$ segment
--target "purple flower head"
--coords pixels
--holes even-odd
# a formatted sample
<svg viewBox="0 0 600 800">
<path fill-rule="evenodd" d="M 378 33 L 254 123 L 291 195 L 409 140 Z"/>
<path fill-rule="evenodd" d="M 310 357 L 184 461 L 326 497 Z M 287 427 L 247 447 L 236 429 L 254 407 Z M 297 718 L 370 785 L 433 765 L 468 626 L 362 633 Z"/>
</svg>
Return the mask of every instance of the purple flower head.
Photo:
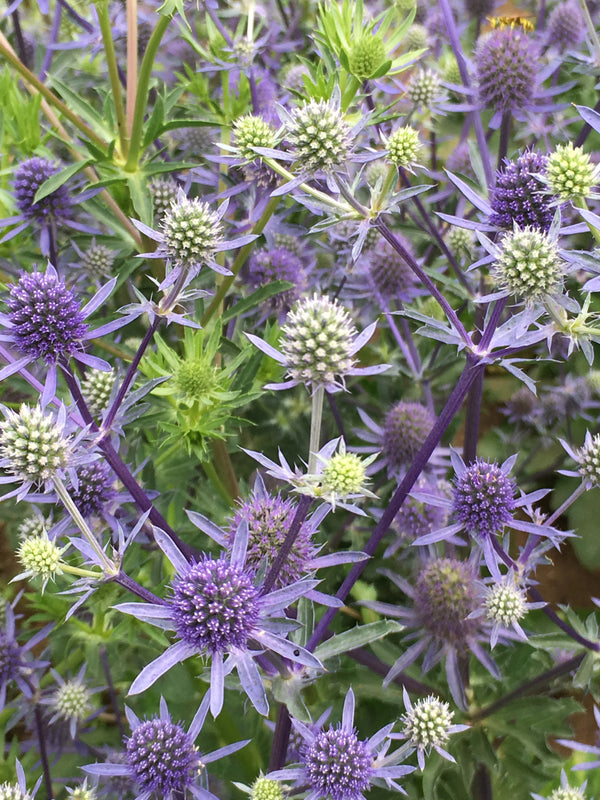
<svg viewBox="0 0 600 800">
<path fill-rule="evenodd" d="M 0 710 L 4 709 L 7 687 L 14 682 L 22 693 L 28 698 L 32 697 L 36 687 L 36 680 L 34 670 L 47 666 L 47 662 L 30 659 L 29 652 L 44 640 L 52 627 L 52 624 L 46 626 L 29 639 L 24 645 L 19 645 L 16 635 L 15 616 L 13 606 L 16 600 L 12 604 L 8 604 L 5 609 L 6 621 L 4 625 L 0 630 Z"/>
<path fill-rule="evenodd" d="M 386 558 L 392 555 L 405 544 L 413 542 L 446 524 L 448 516 L 448 510 L 428 504 L 409 495 L 396 515 L 391 528 L 398 535 L 387 548 L 384 554 Z M 450 494 L 450 484 L 444 480 L 432 482 L 422 478 L 415 486 L 415 492 L 425 492 L 447 498 Z"/>
<path fill-rule="evenodd" d="M 210 708 L 214 717 L 222 710 L 225 676 L 237 669 L 242 687 L 259 713 L 266 714 L 269 708 L 262 678 L 253 658 L 262 651 L 271 649 L 290 661 L 314 668 L 321 668 L 320 662 L 304 648 L 287 641 L 285 637 L 290 630 L 289 623 L 280 621 L 281 611 L 314 588 L 319 581 L 302 580 L 283 588 L 261 593 L 261 586 L 254 583 L 254 572 L 245 566 L 248 543 L 248 526 L 242 523 L 238 528 L 229 554 L 216 559 L 206 556 L 191 565 L 168 536 L 159 529 L 155 530 L 155 539 L 174 565 L 176 573 L 172 586 L 173 594 L 170 599 L 154 603 L 123 603 L 115 608 L 164 629 L 175 629 L 179 640 L 143 669 L 130 688 L 130 694 L 140 693 L 152 685 L 175 664 L 198 654 L 210 656 L 211 661 Z M 217 528 L 217 537 L 223 533 Z"/>
<path fill-rule="evenodd" d="M 504 167 L 496 173 L 496 182 L 490 198 L 490 204 L 493 212 L 490 216 L 490 224 L 512 230 L 515 222 L 521 227 L 530 226 L 546 232 L 550 229 L 554 214 L 554 209 L 551 204 L 551 197 L 543 193 L 543 187 L 534 175 L 546 173 L 547 156 L 531 151 L 525 151 L 514 161 L 505 161 Z"/>
<path fill-rule="evenodd" d="M 480 99 L 484 106 L 498 112 L 504 112 L 522 108 L 530 102 L 533 96 L 537 69 L 537 52 L 530 37 L 517 28 L 506 27 L 495 30 L 481 40 L 476 52 L 476 68 Z"/>
<path fill-rule="evenodd" d="M 85 517 L 100 515 L 107 504 L 115 497 L 116 493 L 113 487 L 113 476 L 108 465 L 100 461 L 95 461 L 78 468 L 77 473 L 78 485 L 69 488 L 70 495 L 81 513 Z"/>
<path fill-rule="evenodd" d="M 401 401 L 393 406 L 387 413 L 384 421 L 382 441 L 382 452 L 388 463 L 394 469 L 409 464 L 423 444 L 435 422 L 435 418 L 424 405 L 416 402 L 407 402 Z"/>
<path fill-rule="evenodd" d="M 299 752 L 299 766 L 277 771 L 268 775 L 271 779 L 295 782 L 298 786 L 309 790 L 304 800 L 319 800 L 326 797 L 335 800 L 364 800 L 364 794 L 374 783 L 400 791 L 404 791 L 394 780 L 413 771 L 414 767 L 399 765 L 402 755 L 399 750 L 387 755 L 390 744 L 389 734 L 394 724 L 387 725 L 367 740 L 360 740 L 354 727 L 354 693 L 350 688 L 345 698 L 342 722 L 339 726 L 331 726 L 324 730 L 316 729 L 296 720 L 292 720 L 294 726 L 304 739 L 304 743 Z"/>
<path fill-rule="evenodd" d="M 469 636 L 474 631 L 476 624 L 467 618 L 477 607 L 477 597 L 474 584 L 475 575 L 471 566 L 466 562 L 448 558 L 440 558 L 429 561 L 419 574 L 416 581 L 414 593 L 416 612 L 423 626 L 437 638 L 453 644 L 460 649 L 466 649 Z"/>
<path fill-rule="evenodd" d="M 103 360 L 85 353 L 85 343 L 90 339 L 100 337 L 121 327 L 128 322 L 126 316 L 91 331 L 85 321 L 96 309 L 104 304 L 115 285 L 116 279 L 109 280 L 82 309 L 74 294 L 66 285 L 52 265 L 48 264 L 46 272 L 21 273 L 18 282 L 9 286 L 9 296 L 6 300 L 8 314 L 0 314 L 0 323 L 7 331 L 0 334 L 0 341 L 10 342 L 23 356 L 0 370 L 0 381 L 24 368 L 37 359 L 43 359 L 48 366 L 46 382 L 42 400 L 43 407 L 54 397 L 56 386 L 56 366 L 58 362 L 66 362 L 72 357 L 84 365 L 106 371 L 111 367 Z"/>
<path fill-rule="evenodd" d="M 453 492 L 453 513 L 470 535 L 490 536 L 498 532 L 506 524 L 512 520 L 515 504 L 514 496 L 517 484 L 496 464 L 477 458 L 457 479 Z"/>
<path fill-rule="evenodd" d="M 34 359 L 42 358 L 48 363 L 53 363 L 62 358 L 67 359 L 83 349 L 82 343 L 87 331 L 80 305 L 73 293 L 58 276 L 54 270 L 49 269 L 44 273 L 22 273 L 18 282 L 9 287 L 10 296 L 7 300 L 9 323 L 12 329 L 12 339 L 18 350 Z"/>
<path fill-rule="evenodd" d="M 547 40 L 550 45 L 554 45 L 562 52 L 576 47 L 584 40 L 585 24 L 579 4 L 576 0 L 565 0 L 554 7 L 548 18 L 547 27 Z"/>
<path fill-rule="evenodd" d="M 273 281 L 282 280 L 295 284 L 292 288 L 276 295 L 268 301 L 271 307 L 282 314 L 286 313 L 300 297 L 306 286 L 306 274 L 301 259 L 294 253 L 284 247 L 276 247 L 269 249 L 261 249 L 255 252 L 249 261 L 247 273 L 247 280 L 251 287 L 256 288 L 267 285 Z"/>
<path fill-rule="evenodd" d="M 126 743 L 125 757 L 116 758 L 110 763 L 89 765 L 84 768 L 86 772 L 106 778 L 123 778 L 132 780 L 140 787 L 135 800 L 174 800 L 189 793 L 197 800 L 218 800 L 214 795 L 199 783 L 205 776 L 205 765 L 239 750 L 247 741 L 234 743 L 208 754 L 201 754 L 194 743 L 203 725 L 208 709 L 209 695 L 206 694 L 187 731 L 180 725 L 172 721 L 165 700 L 160 698 L 160 716 L 142 721 L 127 707 L 126 713 L 133 732 Z"/>
<path fill-rule="evenodd" d="M 245 334 L 257 347 L 286 367 L 290 380 L 280 384 L 270 384 L 265 388 L 284 389 L 302 383 L 315 389 L 322 386 L 332 393 L 345 388 L 345 377 L 349 375 L 366 375 L 377 374 L 389 368 L 387 364 L 361 368 L 355 366 L 356 362 L 355 355 L 372 336 L 377 323 L 372 323 L 359 334 L 348 312 L 335 301 L 315 293 L 312 297 L 299 300 L 289 314 L 281 330 L 280 345 L 282 353 L 252 334 Z"/>
<path fill-rule="evenodd" d="M 41 223 L 47 222 L 50 218 L 59 219 L 69 214 L 71 200 L 68 190 L 64 184 L 41 200 L 34 203 L 34 199 L 37 191 L 44 182 L 58 171 L 57 166 L 45 158 L 34 156 L 18 166 L 15 172 L 14 187 L 17 207 L 23 216 Z"/>
<path fill-rule="evenodd" d="M 405 301 L 410 300 L 414 295 L 417 284 L 417 279 L 412 271 L 389 243 L 380 237 L 375 246 L 366 253 L 366 257 L 369 278 L 377 291 L 384 301 L 396 300 Z M 413 251 L 410 245 L 402 236 L 397 236 L 409 252 Z"/>
</svg>

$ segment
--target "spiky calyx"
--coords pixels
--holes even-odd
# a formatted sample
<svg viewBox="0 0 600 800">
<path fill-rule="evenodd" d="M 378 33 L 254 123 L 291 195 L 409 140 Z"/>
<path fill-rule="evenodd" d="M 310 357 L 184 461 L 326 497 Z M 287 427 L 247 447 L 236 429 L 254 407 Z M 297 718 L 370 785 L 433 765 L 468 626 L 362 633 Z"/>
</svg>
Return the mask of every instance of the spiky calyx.
<svg viewBox="0 0 600 800">
<path fill-rule="evenodd" d="M 554 240 L 541 231 L 529 226 L 517 228 L 502 239 L 500 255 L 493 268 L 494 277 L 500 287 L 516 297 L 520 297 L 531 303 L 541 300 L 547 295 L 555 292 L 560 289 L 563 272 L 557 246 Z"/>
<path fill-rule="evenodd" d="M 398 129 L 391 134 L 387 142 L 388 156 L 389 160 L 396 166 L 401 167 L 409 167 L 415 163 L 419 151 L 422 147 L 417 130 L 409 126 L 405 126 Z"/>
<path fill-rule="evenodd" d="M 352 44 L 348 58 L 349 66 L 349 70 L 358 80 L 363 81 L 369 79 L 383 64 L 386 58 L 386 52 L 384 42 L 382 38 L 379 34 L 363 34 Z"/>
<path fill-rule="evenodd" d="M 311 101 L 291 112 L 291 120 L 288 124 L 286 137 L 295 154 L 298 166 L 304 171 L 311 173 L 318 171 L 330 172 L 345 162 L 352 144 L 351 128 L 337 104 L 330 100 Z"/>
<path fill-rule="evenodd" d="M 260 159 L 260 155 L 253 149 L 254 147 L 275 148 L 277 137 L 275 129 L 261 117 L 256 115 L 246 115 L 237 119 L 233 124 L 234 142 L 238 150 L 240 157 L 249 161 L 253 161 Z"/>
<path fill-rule="evenodd" d="M 589 154 L 585 153 L 582 147 L 574 147 L 572 141 L 564 145 L 558 145 L 548 158 L 546 176 L 550 190 L 562 200 L 579 200 L 589 197 L 594 186 L 598 183 L 599 171 L 591 162 Z"/>
<path fill-rule="evenodd" d="M 0 422 L 0 458 L 7 460 L 6 469 L 20 479 L 37 483 L 44 483 L 56 476 L 57 472 L 68 465 L 72 452 L 70 440 L 64 436 L 62 429 L 57 426 L 53 418 L 42 411 L 40 407 L 30 407 L 23 404 L 18 413 L 11 410 L 7 410 L 5 419 Z"/>
<path fill-rule="evenodd" d="M 190 199 L 180 196 L 177 202 L 173 203 L 163 218 L 161 224 L 166 255 L 175 265 L 186 269 L 212 260 L 216 250 L 223 240 L 222 225 L 218 214 L 205 203 L 196 198 Z"/>
</svg>

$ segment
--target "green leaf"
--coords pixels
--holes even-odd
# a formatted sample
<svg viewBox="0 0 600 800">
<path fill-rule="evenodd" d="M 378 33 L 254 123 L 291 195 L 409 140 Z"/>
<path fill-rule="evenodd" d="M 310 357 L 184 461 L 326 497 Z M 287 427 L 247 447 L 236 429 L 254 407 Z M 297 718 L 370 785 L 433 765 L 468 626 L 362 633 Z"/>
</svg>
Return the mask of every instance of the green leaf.
<svg viewBox="0 0 600 800">
<path fill-rule="evenodd" d="M 146 176 L 141 172 L 136 172 L 127 177 L 127 181 L 133 206 L 141 221 L 147 225 L 152 226 L 153 220 L 153 209 L 151 196 L 147 184 Z"/>
<path fill-rule="evenodd" d="M 293 288 L 294 284 L 290 282 L 282 280 L 270 282 L 267 286 L 262 287 L 254 292 L 246 298 L 237 303 L 222 315 L 222 320 L 225 324 L 237 316 L 248 311 L 274 296 L 289 289 Z"/>
<path fill-rule="evenodd" d="M 145 127 L 142 145 L 144 149 L 150 145 L 157 137 L 160 133 L 162 129 L 164 118 L 164 103 L 161 97 L 158 95 L 152 113 Z"/>
<path fill-rule="evenodd" d="M 397 633 L 403 631 L 403 626 L 393 620 L 382 620 L 376 622 L 363 625 L 333 636 L 332 638 L 318 646 L 315 651 L 315 656 L 322 661 L 342 654 L 348 651 L 361 647 L 378 640 L 392 633 Z"/>
<path fill-rule="evenodd" d="M 95 159 L 89 158 L 71 165 L 51 176 L 38 188 L 34 197 L 34 204 L 51 194 L 70 179 L 74 175 L 92 163 Z"/>
</svg>

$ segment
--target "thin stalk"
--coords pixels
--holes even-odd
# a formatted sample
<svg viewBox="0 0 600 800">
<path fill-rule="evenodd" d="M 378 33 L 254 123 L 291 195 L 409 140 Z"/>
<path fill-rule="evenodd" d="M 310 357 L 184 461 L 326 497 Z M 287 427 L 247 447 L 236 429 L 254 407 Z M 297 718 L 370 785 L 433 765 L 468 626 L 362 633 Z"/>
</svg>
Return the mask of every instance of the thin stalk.
<svg viewBox="0 0 600 800">
<path fill-rule="evenodd" d="M 222 482 L 226 488 L 230 501 L 234 500 L 240 496 L 240 489 L 230 456 L 225 443 L 222 439 L 213 439 L 211 443 L 211 447 L 216 468 Z"/>
<path fill-rule="evenodd" d="M 277 770 L 284 766 L 291 728 L 291 720 L 289 712 L 285 703 L 280 703 L 278 707 L 276 723 L 274 732 L 268 769 L 269 772 Z"/>
<path fill-rule="evenodd" d="M 34 707 L 34 714 L 36 733 L 38 739 L 40 759 L 41 760 L 45 791 L 47 800 L 53 800 L 54 795 L 52 787 L 52 782 L 46 744 L 45 733 L 45 724 L 40 710 L 40 706 L 36 703 Z M 35 687 L 30 684 L 33 693 L 35 693 Z"/>
<path fill-rule="evenodd" d="M 19 11 L 17 7 L 11 14 L 11 18 L 13 23 L 14 36 L 17 47 L 17 49 L 21 61 L 27 66 L 27 58 L 26 47 L 20 22 Z M 11 0 L 7 0 L 7 5 L 11 6 Z"/>
<path fill-rule="evenodd" d="M 207 14 L 229 47 L 233 47 L 233 41 L 230 35 L 221 22 L 213 8 L 208 4 L 205 3 L 204 7 Z"/>
<path fill-rule="evenodd" d="M 91 33 L 95 30 L 92 24 L 81 16 L 77 12 L 66 0 L 58 0 L 58 2 L 65 10 L 70 17 L 81 27 L 88 33 Z"/>
<path fill-rule="evenodd" d="M 334 396 L 334 395 L 326 391 L 326 396 L 339 433 L 343 440 L 346 442 L 347 438 L 342 418 Z"/>
<path fill-rule="evenodd" d="M 114 576 L 113 581 L 125 589 L 146 602 L 153 604 L 163 605 L 167 605 L 166 601 L 151 592 L 142 586 L 120 569 L 119 572 Z"/>
<path fill-rule="evenodd" d="M 126 116 L 127 124 L 126 129 L 128 137 L 131 137 L 132 132 L 137 89 L 138 55 L 138 31 L 137 8 L 137 0 L 127 0 L 126 5 L 127 31 L 127 66 L 126 89 Z"/>
<path fill-rule="evenodd" d="M 385 677 L 389 671 L 389 666 L 367 650 L 363 648 L 359 648 L 349 651 L 345 654 L 358 663 L 366 667 L 380 676 Z M 422 695 L 438 695 L 438 691 L 428 685 L 422 683 L 401 672 L 393 678 L 392 682 L 404 687 L 412 693 Z"/>
<path fill-rule="evenodd" d="M 223 483 L 214 465 L 210 461 L 202 462 L 202 468 L 214 487 L 227 505 L 231 505 L 233 498 L 227 488 Z"/>
<path fill-rule="evenodd" d="M 587 486 L 585 482 L 582 482 L 572 493 L 547 520 L 544 520 L 544 525 L 552 525 L 579 497 L 587 491 Z"/>
<path fill-rule="evenodd" d="M 312 502 L 312 498 L 306 495 L 302 495 L 299 502 L 293 519 L 284 541 L 276 556 L 266 577 L 261 590 L 263 594 L 268 593 L 274 586 L 279 573 L 293 546 L 295 540 L 310 508 Z"/>
<path fill-rule="evenodd" d="M 373 555 L 382 540 L 435 449 L 439 444 L 445 431 L 460 408 L 473 382 L 484 366 L 474 362 L 473 356 L 468 356 L 468 361 L 442 412 L 391 499 L 389 504 L 373 531 L 363 550 L 369 556 Z M 336 598 L 344 602 L 368 562 L 364 561 L 354 564 L 336 594 Z M 324 637 L 329 625 L 338 609 L 328 608 L 314 630 L 306 649 L 313 650 Z"/>
<path fill-rule="evenodd" d="M 53 106 L 81 132 L 91 141 L 104 151 L 107 146 L 105 141 L 99 136 L 85 123 L 61 100 L 23 64 L 14 52 L 2 32 L 0 32 L 0 53 L 21 76 L 24 80 L 37 90 L 47 102 Z"/>
<path fill-rule="evenodd" d="M 126 120 L 118 68 L 112 34 L 112 29 L 109 17 L 109 3 L 105 0 L 99 0 L 95 5 L 98 17 L 107 67 L 113 98 L 113 104 L 115 109 L 121 154 L 123 158 L 127 158 L 128 137 Z"/>
<path fill-rule="evenodd" d="M 54 16 L 49 39 L 46 46 L 46 50 L 39 76 L 40 81 L 44 81 L 50 68 L 55 50 L 54 46 L 57 40 L 60 27 L 62 9 L 58 2 L 55 8 Z"/>
<path fill-rule="evenodd" d="M 147 103 L 150 81 L 156 55 L 163 37 L 171 21 L 171 17 L 161 15 L 147 45 L 139 72 L 135 103 L 131 128 L 128 157 L 125 166 L 125 171 L 136 172 L 141 153 L 145 115 L 147 111 Z"/>
<path fill-rule="evenodd" d="M 323 386 L 319 386 L 313 393 L 312 398 L 312 407 L 310 436 L 309 451 L 308 472 L 311 474 L 316 471 L 317 463 L 317 455 L 319 448 L 324 398 L 325 391 Z"/>
<path fill-rule="evenodd" d="M 64 507 L 72 518 L 82 534 L 97 556 L 106 576 L 114 576 L 118 570 L 113 562 L 108 558 L 72 499 L 63 482 L 59 477 L 54 477 L 53 482 L 55 490 Z"/>
<path fill-rule="evenodd" d="M 353 209 L 347 204 L 337 201 L 329 195 L 314 188 L 303 182 L 299 186 L 303 191 L 318 200 L 345 214 L 351 213 Z M 294 180 L 296 177 L 273 159 L 263 156 L 264 162 L 279 175 L 289 181 Z"/>
<path fill-rule="evenodd" d="M 223 300 L 233 283 L 236 277 L 248 258 L 254 246 L 254 241 L 243 246 L 239 251 L 233 263 L 230 268 L 233 275 L 224 278 L 202 318 L 201 323 L 204 328 L 206 326 L 214 314 L 220 307 Z M 261 233 L 276 209 L 280 199 L 278 196 L 270 199 L 263 212 L 260 218 L 252 228 L 252 233 L 257 235 Z"/>
<path fill-rule="evenodd" d="M 502 115 L 500 129 L 500 136 L 497 163 L 497 169 L 501 168 L 504 158 L 507 156 L 510 137 L 510 133 L 512 124 L 512 115 L 510 110 L 502 112 Z"/>
</svg>

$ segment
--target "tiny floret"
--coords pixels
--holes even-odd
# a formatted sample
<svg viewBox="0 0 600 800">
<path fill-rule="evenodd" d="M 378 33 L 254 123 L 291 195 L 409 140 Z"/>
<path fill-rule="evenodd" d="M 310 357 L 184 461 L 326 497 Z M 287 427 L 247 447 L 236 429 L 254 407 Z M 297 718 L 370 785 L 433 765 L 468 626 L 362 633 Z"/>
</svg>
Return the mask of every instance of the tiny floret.
<svg viewBox="0 0 600 800">
<path fill-rule="evenodd" d="M 511 582 L 502 582 L 491 587 L 484 601 L 485 613 L 488 620 L 493 623 L 508 628 L 519 622 L 525 615 L 527 608 L 527 602 L 526 593 L 523 589 Z"/>
<path fill-rule="evenodd" d="M 516 226 L 514 230 L 503 238 L 500 253 L 493 270 L 494 276 L 500 287 L 513 295 L 524 298 L 529 304 L 542 300 L 546 295 L 554 293 L 560 289 L 563 273 L 561 261 L 556 244 L 549 236 L 541 231 L 529 226 L 521 229 Z"/>
<path fill-rule="evenodd" d="M 0 785 L 0 800 L 31 800 L 31 795 L 27 792 L 22 790 L 18 783 L 11 783 L 5 782 Z"/>
<path fill-rule="evenodd" d="M 416 162 L 417 154 L 422 147 L 417 130 L 409 126 L 405 126 L 398 129 L 391 134 L 387 142 L 388 156 L 389 160 L 395 165 L 399 167 L 409 167 Z"/>
<path fill-rule="evenodd" d="M 173 202 L 161 221 L 165 255 L 175 266 L 186 269 L 212 260 L 217 249 L 223 239 L 221 222 L 219 214 L 197 198 L 189 199 L 180 194 L 177 202 Z"/>
<path fill-rule="evenodd" d="M 572 141 L 566 144 L 557 146 L 553 153 L 549 154 L 546 174 L 549 187 L 553 194 L 558 195 L 561 200 L 578 200 L 587 198 L 591 195 L 593 187 L 598 183 L 600 167 L 592 165 L 589 154 L 583 152 L 583 147 L 574 147 Z"/>
<path fill-rule="evenodd" d="M 63 550 L 57 546 L 45 535 L 40 537 L 32 536 L 23 540 L 18 551 L 18 558 L 28 574 L 33 577 L 39 577 L 46 581 L 54 578 L 56 574 L 61 572 L 61 559 Z"/>
<path fill-rule="evenodd" d="M 56 476 L 57 472 L 68 466 L 72 450 L 70 440 L 64 436 L 63 432 L 51 416 L 44 413 L 41 408 L 22 405 L 19 412 L 5 409 L 5 419 L 0 422 L 0 458 L 5 469 L 24 481 L 42 484 Z"/>
<path fill-rule="evenodd" d="M 173 792 L 182 792 L 193 783 L 203 768 L 199 755 L 191 737 L 178 725 L 169 720 L 154 719 L 141 723 L 135 730 L 127 743 L 127 758 L 134 777 L 145 792 L 154 792 L 164 795 Z"/>
<path fill-rule="evenodd" d="M 277 137 L 275 129 L 267 122 L 262 117 L 254 115 L 246 115 L 237 119 L 233 124 L 234 142 L 241 157 L 246 160 L 253 161 L 260 159 L 260 155 L 254 150 L 255 147 L 270 148 L 275 147 Z"/>
<path fill-rule="evenodd" d="M 600 433 L 592 437 L 587 435 L 585 445 L 579 450 L 577 454 L 579 465 L 579 472 L 582 478 L 587 481 L 593 486 L 600 486 Z"/>
<path fill-rule="evenodd" d="M 89 689 L 81 682 L 77 680 L 66 681 L 56 689 L 52 698 L 52 706 L 57 717 L 68 721 L 72 720 L 81 721 L 85 719 L 92 711 L 91 696 Z"/>
<path fill-rule="evenodd" d="M 351 494 L 359 493 L 363 490 L 366 474 L 365 463 L 360 457 L 353 453 L 341 452 L 329 458 L 322 471 L 323 488 L 325 492 L 332 492 L 345 497 Z"/>
<path fill-rule="evenodd" d="M 453 492 L 453 511 L 456 517 L 470 534 L 485 536 L 490 536 L 500 531 L 503 526 L 512 520 L 515 507 L 514 495 L 516 487 L 514 482 L 497 464 L 488 462 L 478 458 L 466 468 L 465 472 L 457 479 Z"/>
<path fill-rule="evenodd" d="M 174 595 L 172 601 L 175 627 L 179 635 L 187 644 L 192 645 L 202 651 L 223 651 L 231 647 L 243 648 L 259 617 L 258 601 L 259 593 L 248 574 L 240 568 L 230 564 L 224 557 L 216 560 L 207 558 L 192 566 L 186 575 L 176 579 L 173 589 Z"/>
<path fill-rule="evenodd" d="M 99 416 L 107 409 L 109 400 L 112 392 L 115 380 L 115 374 L 114 370 L 104 371 L 100 370 L 90 369 L 87 373 L 81 384 L 82 393 L 89 409 L 95 416 Z"/>
<path fill-rule="evenodd" d="M 311 100 L 303 106 L 291 112 L 291 117 L 287 125 L 286 139 L 293 149 L 297 162 L 301 169 L 309 173 L 318 171 L 331 172 L 337 167 L 344 163 L 352 145 L 351 128 L 337 104 L 330 100 Z"/>
<path fill-rule="evenodd" d="M 337 728 L 331 728 L 317 734 L 312 743 L 303 751 L 302 756 L 309 785 L 319 792 L 320 797 L 330 797 L 334 800 L 358 800 L 364 790 L 368 788 L 372 774 L 372 758 L 365 742 L 359 740 L 355 732 Z"/>
</svg>

